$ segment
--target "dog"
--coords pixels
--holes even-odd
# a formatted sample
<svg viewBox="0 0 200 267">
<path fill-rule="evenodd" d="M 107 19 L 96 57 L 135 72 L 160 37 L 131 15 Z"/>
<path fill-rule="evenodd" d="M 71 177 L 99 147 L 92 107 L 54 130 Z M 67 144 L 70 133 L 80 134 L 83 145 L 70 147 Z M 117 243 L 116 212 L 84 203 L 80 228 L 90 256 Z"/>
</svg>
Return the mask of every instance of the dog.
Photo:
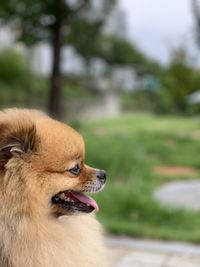
<svg viewBox="0 0 200 267">
<path fill-rule="evenodd" d="M 106 171 L 92 168 L 85 164 L 84 140 L 72 127 L 53 119 L 40 111 L 14 108 L 5 110 L 0 112 L 0 234 L 0 267 L 101 267 L 106 266 L 105 254 L 101 227 L 93 214 L 94 210 L 98 211 L 98 206 L 94 199 L 85 194 L 98 192 L 103 189 L 106 179 Z"/>
</svg>

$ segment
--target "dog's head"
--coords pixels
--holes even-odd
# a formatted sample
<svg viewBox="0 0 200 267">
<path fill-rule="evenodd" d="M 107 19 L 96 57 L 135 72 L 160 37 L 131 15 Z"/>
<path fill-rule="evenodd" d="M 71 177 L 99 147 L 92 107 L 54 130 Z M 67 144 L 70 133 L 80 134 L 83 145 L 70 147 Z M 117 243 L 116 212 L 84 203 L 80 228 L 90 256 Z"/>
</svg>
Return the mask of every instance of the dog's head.
<svg viewBox="0 0 200 267">
<path fill-rule="evenodd" d="M 26 212 L 27 214 L 54 215 L 54 216 L 69 215 L 79 212 L 89 213 L 95 209 L 98 210 L 98 204 L 91 198 L 83 193 L 94 193 L 99 191 L 103 188 L 106 179 L 106 175 L 105 171 L 92 168 L 85 164 L 84 151 L 84 143 L 82 137 L 72 128 L 60 122 L 54 120 L 42 113 L 32 110 L 9 109 L 0 113 L 0 200 L 9 203 L 7 208 L 14 206 L 16 211 Z"/>
</svg>

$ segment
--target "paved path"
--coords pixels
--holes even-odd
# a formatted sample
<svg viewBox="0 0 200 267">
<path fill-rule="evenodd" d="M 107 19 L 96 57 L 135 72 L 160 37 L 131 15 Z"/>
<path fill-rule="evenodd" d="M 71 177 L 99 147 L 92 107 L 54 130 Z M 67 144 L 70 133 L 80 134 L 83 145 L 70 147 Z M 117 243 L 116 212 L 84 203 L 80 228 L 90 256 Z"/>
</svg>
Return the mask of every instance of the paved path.
<svg viewBox="0 0 200 267">
<path fill-rule="evenodd" d="M 154 241 L 144 240 L 140 240 L 128 238 L 124 238 L 108 237 L 106 241 L 109 253 L 110 267 L 200 267 L 200 246 L 193 245 L 185 243 L 171 242 Z"/>
<path fill-rule="evenodd" d="M 173 208 L 176 207 L 189 209 L 194 210 L 200 210 L 200 180 L 194 179 L 196 180 L 182 181 L 176 181 L 167 183 L 158 188 L 155 192 L 154 197 L 160 202 L 165 205 L 169 207 L 172 206 Z"/>
</svg>

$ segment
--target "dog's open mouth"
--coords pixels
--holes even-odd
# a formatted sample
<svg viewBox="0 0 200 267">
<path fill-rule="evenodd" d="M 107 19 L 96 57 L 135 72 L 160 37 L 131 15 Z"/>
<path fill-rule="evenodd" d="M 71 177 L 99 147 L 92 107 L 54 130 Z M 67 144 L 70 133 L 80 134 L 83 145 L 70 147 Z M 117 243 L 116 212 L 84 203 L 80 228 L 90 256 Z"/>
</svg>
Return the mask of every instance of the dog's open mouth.
<svg viewBox="0 0 200 267">
<path fill-rule="evenodd" d="M 95 211 L 99 212 L 99 208 L 95 200 L 89 196 L 81 192 L 69 191 L 62 191 L 64 192 L 60 192 L 53 197 L 52 200 L 53 203 L 69 211 L 74 212 L 82 212 L 89 213 L 95 210 Z"/>
</svg>

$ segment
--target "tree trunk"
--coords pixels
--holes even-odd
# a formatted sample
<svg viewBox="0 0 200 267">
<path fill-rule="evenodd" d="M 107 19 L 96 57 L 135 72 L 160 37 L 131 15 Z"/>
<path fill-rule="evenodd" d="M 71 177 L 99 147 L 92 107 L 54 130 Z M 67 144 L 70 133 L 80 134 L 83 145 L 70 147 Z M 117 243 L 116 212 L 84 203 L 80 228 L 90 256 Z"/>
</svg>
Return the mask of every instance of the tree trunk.
<svg viewBox="0 0 200 267">
<path fill-rule="evenodd" d="M 49 105 L 49 111 L 51 115 L 55 118 L 60 119 L 62 119 L 62 106 L 61 99 L 62 101 L 61 88 L 61 71 L 60 67 L 61 51 L 61 46 L 62 48 L 61 41 L 61 21 L 57 20 L 52 30 L 53 40 L 53 60 L 51 76 L 50 92 Z"/>
</svg>

